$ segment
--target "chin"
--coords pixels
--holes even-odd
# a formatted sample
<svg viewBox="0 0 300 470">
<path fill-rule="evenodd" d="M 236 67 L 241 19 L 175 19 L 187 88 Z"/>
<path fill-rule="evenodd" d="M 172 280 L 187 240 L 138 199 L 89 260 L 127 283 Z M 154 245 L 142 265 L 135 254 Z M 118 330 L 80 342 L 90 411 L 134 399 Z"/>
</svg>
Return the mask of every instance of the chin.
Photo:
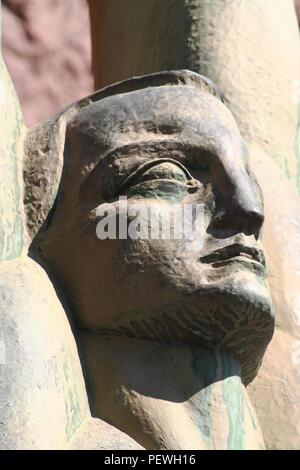
<svg viewBox="0 0 300 470">
<path fill-rule="evenodd" d="M 199 294 L 198 306 L 200 311 L 202 301 L 201 296 L 205 297 L 211 317 L 211 329 L 214 333 L 213 348 L 225 350 L 237 359 L 241 366 L 241 373 L 243 381 L 246 385 L 253 380 L 256 375 L 267 347 L 273 336 L 275 323 L 275 313 L 271 297 L 265 282 L 253 275 L 241 273 L 239 276 L 230 276 L 221 283 L 211 285 Z M 204 344 L 209 347 L 208 341 Z"/>
<path fill-rule="evenodd" d="M 270 295 L 266 286 L 262 280 L 248 274 L 236 273 L 225 280 L 200 286 L 176 294 L 171 301 L 158 308 L 145 308 L 141 311 L 129 311 L 123 312 L 106 328 L 101 328 L 98 332 L 105 335 L 124 336 L 136 339 L 170 344 L 175 343 L 205 346 L 214 350 L 223 350 L 231 354 L 240 363 L 242 380 L 245 385 L 252 381 L 256 374 L 267 346 L 272 338 L 274 327 L 274 311 Z"/>
</svg>

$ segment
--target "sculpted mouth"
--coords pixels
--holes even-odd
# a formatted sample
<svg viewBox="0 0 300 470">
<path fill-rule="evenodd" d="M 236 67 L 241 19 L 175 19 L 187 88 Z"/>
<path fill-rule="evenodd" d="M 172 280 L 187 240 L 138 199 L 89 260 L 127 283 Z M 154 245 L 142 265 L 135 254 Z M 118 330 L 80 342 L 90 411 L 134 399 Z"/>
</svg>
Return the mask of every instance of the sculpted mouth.
<svg viewBox="0 0 300 470">
<path fill-rule="evenodd" d="M 238 243 L 229 245 L 216 250 L 200 258 L 200 261 L 203 263 L 212 264 L 229 261 L 236 259 L 244 259 L 245 262 L 247 259 L 251 262 L 259 263 L 261 265 L 265 268 L 266 267 L 266 263 L 264 254 L 262 250 L 256 247 L 248 246 Z"/>
</svg>

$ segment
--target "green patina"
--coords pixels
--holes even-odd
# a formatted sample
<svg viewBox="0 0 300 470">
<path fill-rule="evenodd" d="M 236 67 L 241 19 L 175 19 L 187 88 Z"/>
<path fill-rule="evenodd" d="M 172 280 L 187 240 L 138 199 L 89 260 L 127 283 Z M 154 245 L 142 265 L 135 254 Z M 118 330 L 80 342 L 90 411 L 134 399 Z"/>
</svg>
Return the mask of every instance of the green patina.
<svg viewBox="0 0 300 470">
<path fill-rule="evenodd" d="M 69 372 L 68 363 L 65 361 L 63 365 L 63 369 L 65 378 L 68 383 L 69 380 Z"/>
<path fill-rule="evenodd" d="M 294 142 L 294 151 L 296 156 L 297 164 L 297 168 L 296 183 L 299 196 L 300 194 L 300 153 L 299 148 L 300 128 L 300 102 L 298 105 L 298 117 L 296 131 Z"/>
<path fill-rule="evenodd" d="M 195 408 L 194 407 L 193 419 L 200 432 L 205 444 L 209 446 L 212 430 L 212 423 L 210 402 L 213 395 L 217 372 L 217 363 L 215 353 L 210 349 L 202 347 L 191 347 L 192 351 L 192 359 L 191 363 L 192 369 L 200 384 L 201 388 L 198 394 L 197 401 L 193 403 Z"/>
<path fill-rule="evenodd" d="M 221 380 L 222 384 L 223 398 L 226 409 L 228 420 L 228 430 L 227 445 L 229 450 L 241 450 L 245 449 L 245 441 L 246 435 L 244 413 L 244 400 L 243 389 L 240 378 L 240 369 L 238 363 L 229 355 L 224 352 L 219 353 L 220 355 L 221 366 L 219 371 L 215 352 L 212 351 L 207 348 L 198 348 L 192 348 L 193 356 L 191 364 L 194 373 L 200 385 L 200 390 L 197 397 L 197 402 L 193 403 L 195 407 L 195 411 L 193 418 L 201 434 L 205 443 L 209 446 L 213 434 L 212 429 L 211 403 L 214 395 L 215 384 Z M 255 419 L 251 411 L 248 407 L 254 429 L 257 429 Z"/>
<path fill-rule="evenodd" d="M 228 450 L 243 450 L 245 447 L 245 436 L 244 411 L 244 402 L 243 391 L 239 375 L 240 375 L 239 367 L 236 361 L 228 355 L 222 352 L 222 374 L 223 378 L 222 383 L 224 402 L 225 402 L 228 419 L 228 423 L 229 431 L 227 440 Z"/>
<path fill-rule="evenodd" d="M 174 181 L 169 180 L 161 181 L 155 181 L 140 184 L 133 187 L 127 192 L 128 197 L 141 198 L 146 199 L 161 200 L 166 201 L 171 204 L 176 204 L 180 202 L 187 196 L 189 188 L 186 184 L 179 183 Z"/>
<path fill-rule="evenodd" d="M 288 159 L 287 157 L 283 157 L 280 155 L 276 153 L 274 153 L 273 152 L 272 157 L 278 164 L 281 170 L 285 175 L 288 180 L 290 180 L 291 176 L 290 177 L 290 172 Z"/>
<path fill-rule="evenodd" d="M 68 441 L 70 440 L 82 423 L 86 416 L 86 410 L 82 400 L 79 399 L 76 384 L 73 379 L 73 369 L 69 359 L 65 358 L 63 365 L 63 371 L 65 380 L 65 384 L 63 388 L 63 392 L 65 397 L 66 428 L 66 436 Z"/>
<path fill-rule="evenodd" d="M 67 415 L 66 431 L 67 439 L 70 440 L 76 431 L 80 427 L 82 420 L 80 406 L 76 392 L 76 389 L 73 390 L 69 389 L 68 401 L 65 402 L 66 406 L 66 417 Z"/>
<path fill-rule="evenodd" d="M 290 174 L 288 162 L 288 160 L 285 156 L 284 161 L 284 168 L 285 174 L 288 180 L 289 179 L 290 181 Z"/>
<path fill-rule="evenodd" d="M 255 418 L 247 400 L 246 399 L 246 404 L 251 420 L 252 425 L 255 430 L 257 430 L 257 426 L 256 423 Z"/>
</svg>

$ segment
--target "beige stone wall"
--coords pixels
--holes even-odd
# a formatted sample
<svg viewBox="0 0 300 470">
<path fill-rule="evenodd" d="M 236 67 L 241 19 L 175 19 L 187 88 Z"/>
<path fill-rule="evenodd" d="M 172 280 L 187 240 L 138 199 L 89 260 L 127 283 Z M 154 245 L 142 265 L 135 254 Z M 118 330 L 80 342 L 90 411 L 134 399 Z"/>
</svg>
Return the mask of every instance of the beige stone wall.
<svg viewBox="0 0 300 470">
<path fill-rule="evenodd" d="M 3 0 L 2 5 L 2 53 L 18 94 L 27 125 L 31 125 L 49 116 L 66 105 L 90 93 L 93 89 L 93 81 L 91 71 L 91 49 L 88 7 L 85 0 Z"/>
</svg>

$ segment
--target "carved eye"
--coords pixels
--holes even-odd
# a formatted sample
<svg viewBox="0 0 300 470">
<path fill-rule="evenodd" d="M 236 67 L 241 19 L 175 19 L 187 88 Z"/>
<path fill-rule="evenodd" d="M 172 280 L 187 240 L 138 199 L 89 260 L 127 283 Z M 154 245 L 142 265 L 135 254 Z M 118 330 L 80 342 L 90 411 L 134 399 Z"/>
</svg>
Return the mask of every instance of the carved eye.
<svg viewBox="0 0 300 470">
<path fill-rule="evenodd" d="M 144 163 L 140 166 L 126 179 L 118 190 L 119 195 L 123 191 L 124 191 L 133 186 L 148 181 L 163 180 L 167 180 L 176 182 L 187 185 L 191 185 L 193 181 L 193 178 L 186 168 L 180 163 L 174 160 L 165 158 L 167 159 L 159 159 Z"/>
<path fill-rule="evenodd" d="M 195 181 L 186 168 L 180 163 L 171 159 L 157 159 L 142 165 L 130 175 L 118 190 L 118 194 L 125 193 L 140 197 L 163 198 L 169 200 L 175 201 L 183 197 L 195 187 Z"/>
<path fill-rule="evenodd" d="M 165 162 L 156 165 L 150 168 L 135 178 L 133 184 L 138 184 L 145 181 L 155 180 L 160 179 L 165 180 L 165 179 L 178 181 L 185 184 L 189 180 L 186 173 L 176 164 L 169 162 Z"/>
</svg>

